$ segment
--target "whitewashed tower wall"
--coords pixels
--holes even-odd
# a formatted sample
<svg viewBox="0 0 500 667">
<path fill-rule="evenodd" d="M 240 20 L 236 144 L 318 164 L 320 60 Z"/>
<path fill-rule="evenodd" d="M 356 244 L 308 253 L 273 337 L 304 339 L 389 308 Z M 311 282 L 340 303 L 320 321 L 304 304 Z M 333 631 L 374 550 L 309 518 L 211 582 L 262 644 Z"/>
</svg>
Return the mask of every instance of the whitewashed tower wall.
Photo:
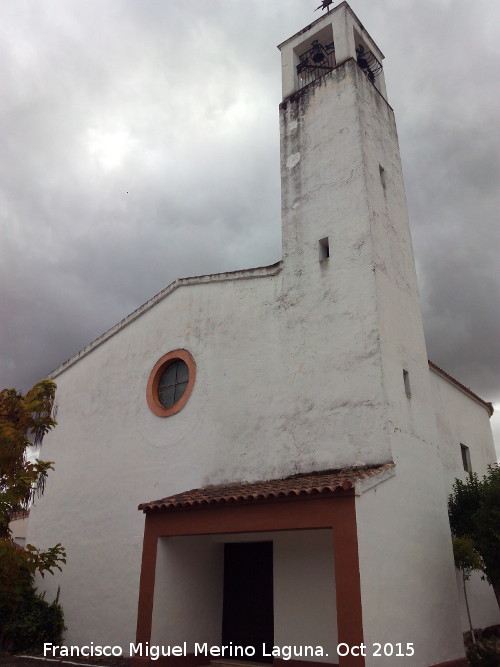
<svg viewBox="0 0 500 667">
<path fill-rule="evenodd" d="M 380 61 L 384 57 L 347 4 L 343 3 L 281 46 L 284 100 L 281 105 L 283 244 L 284 254 L 283 291 L 297 307 L 288 310 L 288 326 L 296 355 L 310 348 L 306 363 L 325 393 L 331 422 L 332 466 L 396 462 L 395 476 L 357 498 L 357 514 L 364 631 L 367 645 L 377 642 L 414 642 L 415 656 L 383 659 L 389 664 L 428 665 L 438 655 L 443 661 L 463 654 L 451 543 L 442 478 L 434 410 L 395 121 L 387 99 L 382 73 L 372 81 L 358 64 L 356 48 L 360 43 Z M 324 45 L 334 38 L 335 69 L 302 88 L 296 72 L 300 57 L 316 40 Z M 380 659 L 367 656 L 366 665 L 377 664 Z"/>
<path fill-rule="evenodd" d="M 427 359 L 394 115 L 387 101 L 382 71 L 373 84 L 356 62 L 356 47 L 360 42 L 381 61 L 383 56 L 345 2 L 281 46 L 284 100 L 280 108 L 284 271 L 282 296 L 295 306 L 287 311 L 287 326 L 291 349 L 299 359 L 307 351 L 308 370 L 328 397 L 324 407 L 332 420 L 332 444 L 338 465 L 385 462 L 393 458 L 390 441 L 391 424 L 407 411 L 408 398 L 402 375 L 406 370 L 411 387 L 420 386 L 422 396 L 429 395 Z M 295 71 L 301 55 L 316 39 L 323 43 L 333 38 L 335 51 L 333 71 L 303 87 Z M 426 440 L 433 440 L 432 422 L 427 412 L 430 407 L 425 399 L 415 413 Z M 320 259 L 327 242 L 329 257 Z"/>
</svg>

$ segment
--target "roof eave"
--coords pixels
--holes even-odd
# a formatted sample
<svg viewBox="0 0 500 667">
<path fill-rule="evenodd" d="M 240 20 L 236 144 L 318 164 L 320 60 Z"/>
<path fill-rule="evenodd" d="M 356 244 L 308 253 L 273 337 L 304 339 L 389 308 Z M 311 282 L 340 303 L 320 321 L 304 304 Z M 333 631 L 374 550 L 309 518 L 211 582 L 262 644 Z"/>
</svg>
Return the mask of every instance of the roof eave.
<svg viewBox="0 0 500 667">
<path fill-rule="evenodd" d="M 428 360 L 428 365 L 431 370 L 454 386 L 459 390 L 474 400 L 488 411 L 490 418 L 494 413 L 494 409 L 492 403 L 484 400 L 467 387 L 461 383 L 455 378 L 449 374 L 430 360 Z"/>
</svg>

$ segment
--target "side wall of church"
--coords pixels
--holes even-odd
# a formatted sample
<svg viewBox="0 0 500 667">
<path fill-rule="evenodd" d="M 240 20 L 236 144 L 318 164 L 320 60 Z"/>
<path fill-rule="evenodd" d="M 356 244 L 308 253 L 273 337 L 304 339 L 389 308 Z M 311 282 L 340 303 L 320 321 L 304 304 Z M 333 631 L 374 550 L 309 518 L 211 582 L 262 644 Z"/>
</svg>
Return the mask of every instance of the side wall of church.
<svg viewBox="0 0 500 667">
<path fill-rule="evenodd" d="M 396 465 L 394 477 L 365 492 L 357 500 L 357 513 L 365 642 L 370 646 L 375 642 L 392 644 L 412 642 L 416 655 L 399 659 L 405 664 L 418 666 L 454 659 L 462 654 L 461 633 L 469 629 L 461 575 L 455 571 L 446 509 L 448 495 L 455 477 L 465 480 L 467 474 L 463 467 L 460 444 L 469 446 L 472 469 L 480 475 L 486 472 L 487 465 L 495 462 L 495 453 L 487 409 L 433 370 L 429 370 L 426 385 L 428 396 L 421 391 L 420 382 L 414 383 L 411 397 L 403 396 L 407 407 L 399 410 L 399 417 L 393 422 L 392 449 Z M 486 627 L 500 622 L 498 607 L 492 588 L 475 573 L 466 584 L 473 627 Z M 425 410 L 436 426 L 433 441 L 417 436 L 423 419 L 415 417 Z M 367 658 L 367 667 L 381 660 Z M 379 613 L 382 600 L 383 614 Z"/>
<path fill-rule="evenodd" d="M 456 477 L 465 480 L 467 476 L 463 466 L 460 444 L 469 448 L 471 469 L 481 476 L 487 472 L 487 466 L 496 463 L 496 457 L 489 416 L 487 409 L 438 373 L 430 369 L 429 374 L 431 382 L 432 396 L 437 418 L 437 424 L 439 449 L 447 491 L 451 490 L 451 486 Z"/>
<path fill-rule="evenodd" d="M 442 466 L 443 484 L 447 494 L 451 493 L 453 483 L 457 478 L 465 481 L 468 473 L 464 469 L 461 450 L 461 444 L 469 448 L 471 470 L 481 477 L 486 474 L 488 465 L 496 464 L 496 456 L 489 417 L 487 409 L 439 374 L 431 369 L 429 373 L 431 381 L 432 394 L 436 412 L 439 449 Z M 500 623 L 500 613 L 492 587 L 485 581 L 481 580 L 481 573 L 473 573 L 470 579 L 465 583 L 473 627 L 481 628 Z M 464 632 L 470 630 L 465 601 L 462 575 L 457 571 L 457 584 L 459 592 L 462 628 Z"/>
</svg>

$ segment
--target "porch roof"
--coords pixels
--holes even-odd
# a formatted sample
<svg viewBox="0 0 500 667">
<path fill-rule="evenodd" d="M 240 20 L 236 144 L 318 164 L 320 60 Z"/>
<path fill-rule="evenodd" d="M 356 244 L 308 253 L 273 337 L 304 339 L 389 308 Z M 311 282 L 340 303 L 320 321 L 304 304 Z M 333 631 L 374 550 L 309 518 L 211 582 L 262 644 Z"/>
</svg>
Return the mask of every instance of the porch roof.
<svg viewBox="0 0 500 667">
<path fill-rule="evenodd" d="M 287 478 L 253 482 L 210 486 L 194 489 L 149 502 L 140 504 L 138 509 L 147 512 L 181 509 L 202 506 L 264 501 L 291 498 L 299 496 L 313 496 L 331 494 L 335 492 L 353 490 L 356 483 L 378 475 L 395 467 L 394 463 L 390 462 L 382 465 L 374 466 L 367 466 L 338 470 L 329 470 L 305 474 L 295 475 Z"/>
</svg>

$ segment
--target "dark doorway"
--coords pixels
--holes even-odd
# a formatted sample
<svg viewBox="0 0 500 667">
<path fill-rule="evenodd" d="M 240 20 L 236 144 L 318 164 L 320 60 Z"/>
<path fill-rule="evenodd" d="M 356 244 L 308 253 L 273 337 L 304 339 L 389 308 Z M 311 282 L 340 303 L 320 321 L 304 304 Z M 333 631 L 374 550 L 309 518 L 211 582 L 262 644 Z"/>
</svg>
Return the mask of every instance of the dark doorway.
<svg viewBox="0 0 500 667">
<path fill-rule="evenodd" d="M 255 655 L 242 657 L 238 656 L 238 660 L 243 659 L 264 662 L 272 662 L 272 657 L 263 655 L 263 645 L 265 645 L 267 654 L 271 652 L 274 640 L 273 597 L 273 542 L 254 542 L 250 543 L 225 543 L 224 560 L 224 582 L 222 634 L 223 646 L 232 642 L 233 646 L 250 646 L 255 648 Z"/>
</svg>

